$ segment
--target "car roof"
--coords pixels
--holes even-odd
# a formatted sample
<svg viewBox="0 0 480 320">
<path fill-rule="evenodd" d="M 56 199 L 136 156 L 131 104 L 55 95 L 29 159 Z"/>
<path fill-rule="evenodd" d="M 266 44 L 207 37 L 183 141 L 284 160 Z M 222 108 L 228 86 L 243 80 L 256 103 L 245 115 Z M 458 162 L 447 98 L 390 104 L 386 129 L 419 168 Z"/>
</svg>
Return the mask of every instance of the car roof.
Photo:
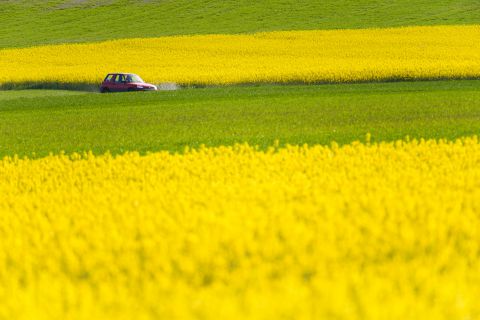
<svg viewBox="0 0 480 320">
<path fill-rule="evenodd" d="M 109 73 L 109 75 L 117 74 L 122 75 L 137 75 L 133 73 L 118 72 L 111 72 L 113 73 Z"/>
</svg>

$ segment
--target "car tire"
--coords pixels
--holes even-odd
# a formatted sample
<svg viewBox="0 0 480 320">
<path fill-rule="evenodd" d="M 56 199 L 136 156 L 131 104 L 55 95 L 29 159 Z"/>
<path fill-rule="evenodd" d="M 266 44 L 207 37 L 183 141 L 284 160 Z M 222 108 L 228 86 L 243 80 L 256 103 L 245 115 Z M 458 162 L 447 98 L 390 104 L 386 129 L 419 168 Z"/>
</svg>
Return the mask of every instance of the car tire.
<svg viewBox="0 0 480 320">
<path fill-rule="evenodd" d="M 111 91 L 107 88 L 101 88 L 100 92 L 103 93 L 107 93 Z"/>
</svg>

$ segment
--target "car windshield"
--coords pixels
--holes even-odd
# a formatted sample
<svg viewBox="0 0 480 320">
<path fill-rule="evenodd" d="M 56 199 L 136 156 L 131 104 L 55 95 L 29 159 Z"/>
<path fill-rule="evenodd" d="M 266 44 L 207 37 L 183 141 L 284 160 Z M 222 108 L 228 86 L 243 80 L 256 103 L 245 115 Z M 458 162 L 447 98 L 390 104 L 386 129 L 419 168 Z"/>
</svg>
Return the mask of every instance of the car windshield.
<svg viewBox="0 0 480 320">
<path fill-rule="evenodd" d="M 129 74 L 127 75 L 126 76 L 126 82 L 141 83 L 145 82 L 137 75 L 133 74 Z"/>
</svg>

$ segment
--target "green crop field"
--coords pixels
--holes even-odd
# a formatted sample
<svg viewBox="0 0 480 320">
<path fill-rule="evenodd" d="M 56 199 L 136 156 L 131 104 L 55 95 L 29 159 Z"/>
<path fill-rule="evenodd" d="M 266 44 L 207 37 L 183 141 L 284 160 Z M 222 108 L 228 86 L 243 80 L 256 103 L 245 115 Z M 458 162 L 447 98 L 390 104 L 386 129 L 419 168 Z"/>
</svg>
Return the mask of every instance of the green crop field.
<svg viewBox="0 0 480 320">
<path fill-rule="evenodd" d="M 357 28 L 415 25 L 470 24 L 480 23 L 480 2 L 473 0 L 393 0 L 389 1 L 367 0 L 325 0 L 321 1 L 299 0 L 262 0 L 258 1 L 236 0 L 215 1 L 201 0 L 152 0 L 148 1 L 104 0 L 100 1 L 86 0 L 49 1 L 31 0 L 0 0 L 0 48 L 9 47 L 21 47 L 51 43 L 94 41 L 118 38 L 151 37 L 166 35 L 237 33 L 278 30 Z"/>
<path fill-rule="evenodd" d="M 246 142 L 263 147 L 271 145 L 278 139 L 281 144 L 328 144 L 332 141 L 346 143 L 356 140 L 365 140 L 366 133 L 371 133 L 374 141 L 392 140 L 404 138 L 408 135 L 413 138 L 452 138 L 480 134 L 480 81 L 440 81 L 436 82 L 421 82 L 304 86 L 257 86 L 207 88 L 151 93 L 102 94 L 61 91 L 10 91 L 0 92 L 0 155 L 43 156 L 50 152 L 57 153 L 64 151 L 68 153 L 91 150 L 96 153 L 111 152 L 115 154 L 130 151 L 144 152 L 161 150 L 182 151 L 185 146 L 196 147 L 202 144 L 212 146 Z"/>
</svg>

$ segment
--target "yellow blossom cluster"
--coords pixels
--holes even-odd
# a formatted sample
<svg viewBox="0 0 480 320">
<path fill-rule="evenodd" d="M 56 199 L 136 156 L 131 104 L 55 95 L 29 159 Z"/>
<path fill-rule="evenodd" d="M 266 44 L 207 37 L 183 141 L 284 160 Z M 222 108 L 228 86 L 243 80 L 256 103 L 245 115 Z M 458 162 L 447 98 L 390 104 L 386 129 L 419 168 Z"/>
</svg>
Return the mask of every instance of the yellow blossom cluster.
<svg viewBox="0 0 480 320">
<path fill-rule="evenodd" d="M 356 142 L 349 145 L 273 147 L 265 151 L 246 145 L 188 150 L 180 154 L 161 152 L 144 155 L 129 153 L 122 155 L 54 155 L 37 159 L 6 157 L 0 163 L 0 319 L 480 319 L 480 142 L 476 136 L 455 141 L 415 140 L 373 144 Z"/>
<path fill-rule="evenodd" d="M 448 26 L 410 27 L 379 29 L 268 32 L 237 35 L 207 35 L 115 40 L 97 43 L 53 45 L 28 48 L 0 50 L 0 84 L 30 82 L 99 83 L 108 72 L 130 72 L 138 74 L 148 81 L 154 83 L 173 82 L 181 84 L 224 84 L 273 82 L 277 83 L 296 82 L 306 83 L 455 78 L 475 78 L 480 76 L 480 26 Z"/>
</svg>

